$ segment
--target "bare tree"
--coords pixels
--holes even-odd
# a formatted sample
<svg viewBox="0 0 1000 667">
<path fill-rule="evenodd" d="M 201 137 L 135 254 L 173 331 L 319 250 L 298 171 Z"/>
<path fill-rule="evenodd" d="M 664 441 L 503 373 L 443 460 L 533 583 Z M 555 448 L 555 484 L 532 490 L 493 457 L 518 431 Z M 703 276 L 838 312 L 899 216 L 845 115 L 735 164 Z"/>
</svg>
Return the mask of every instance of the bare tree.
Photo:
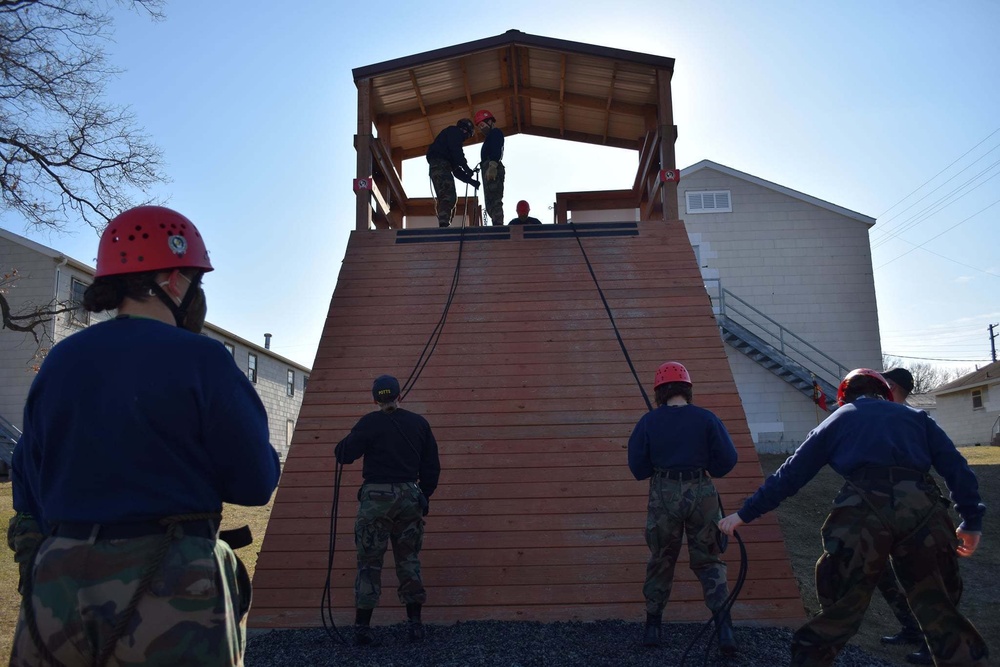
<svg viewBox="0 0 1000 667">
<path fill-rule="evenodd" d="M 913 394 L 923 394 L 927 393 L 972 371 L 970 369 L 950 369 L 937 366 L 927 362 L 921 362 L 905 361 L 899 358 L 888 355 L 883 355 L 883 369 L 899 367 L 907 369 L 913 377 L 914 381 Z"/>
<path fill-rule="evenodd" d="M 163 0 L 0 0 L 0 207 L 0 211 L 16 211 L 31 225 L 58 229 L 83 222 L 99 230 L 115 215 L 135 204 L 134 197 L 162 179 L 160 150 L 138 129 L 129 110 L 104 101 L 105 83 L 119 71 L 107 64 L 103 44 L 111 38 L 111 8 L 118 4 L 147 12 L 153 19 L 160 19 Z"/>
</svg>

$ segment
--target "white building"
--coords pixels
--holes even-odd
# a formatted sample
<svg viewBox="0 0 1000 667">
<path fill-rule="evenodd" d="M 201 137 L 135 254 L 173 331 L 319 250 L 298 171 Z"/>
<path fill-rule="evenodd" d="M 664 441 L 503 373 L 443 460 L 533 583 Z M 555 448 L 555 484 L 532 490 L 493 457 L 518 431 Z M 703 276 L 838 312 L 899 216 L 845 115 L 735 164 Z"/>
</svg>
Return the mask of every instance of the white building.
<svg viewBox="0 0 1000 667">
<path fill-rule="evenodd" d="M 857 367 L 880 368 L 882 357 L 869 237 L 875 219 L 705 159 L 681 171 L 678 206 L 713 301 L 727 347 L 727 353 L 754 440 L 760 451 L 789 451 L 799 444 L 813 427 L 827 416 L 813 401 L 812 376 L 816 377 L 830 408 L 835 407 L 835 388 L 846 371 Z"/>
<path fill-rule="evenodd" d="M 0 229 L 0 277 L 15 270 L 18 274 L 7 279 L 6 297 L 14 313 L 58 303 L 79 302 L 86 288 L 93 281 L 94 269 L 85 264 L 9 231 Z M 223 343 L 254 385 L 268 412 L 271 442 L 283 461 L 287 453 L 310 370 L 267 349 L 207 322 L 203 333 Z M 108 313 L 93 314 L 80 308 L 59 314 L 39 327 L 40 339 L 37 343 L 31 334 L 5 330 L 0 331 L 0 415 L 20 430 L 22 424 L 24 403 L 41 359 L 40 355 L 64 338 L 89 325 L 110 318 Z"/>
<path fill-rule="evenodd" d="M 935 419 L 958 446 L 986 445 L 991 444 L 1000 445 L 1000 362 L 994 362 L 938 388 L 932 392 L 936 400 Z"/>
</svg>

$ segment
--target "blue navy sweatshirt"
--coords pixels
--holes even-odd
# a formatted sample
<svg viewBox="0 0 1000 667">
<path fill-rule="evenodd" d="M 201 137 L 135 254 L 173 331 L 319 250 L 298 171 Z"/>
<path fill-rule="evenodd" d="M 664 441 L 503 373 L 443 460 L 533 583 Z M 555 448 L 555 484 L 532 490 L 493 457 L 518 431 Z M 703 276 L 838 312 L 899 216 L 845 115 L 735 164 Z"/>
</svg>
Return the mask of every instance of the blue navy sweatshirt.
<svg viewBox="0 0 1000 667">
<path fill-rule="evenodd" d="M 874 398 L 863 397 L 841 407 L 811 432 L 806 439 L 775 473 L 771 475 L 737 513 L 744 522 L 749 522 L 774 509 L 785 499 L 793 495 L 814 477 L 824 465 L 828 465 L 839 474 L 846 477 L 863 467 L 902 467 L 926 473 L 933 467 L 945 480 L 956 509 L 963 519 L 961 529 L 973 532 L 981 531 L 985 509 L 978 491 L 978 482 L 967 462 L 947 435 L 927 413 L 904 405 Z"/>
<path fill-rule="evenodd" d="M 64 339 L 52 348 L 34 380 L 25 405 L 23 434 L 14 450 L 13 478 L 15 509 L 35 515 L 44 531 L 60 521 L 109 524 L 153 520 L 176 514 L 221 511 L 223 502 L 249 506 L 267 504 L 277 484 L 280 470 L 277 454 L 269 442 L 267 414 L 255 390 L 221 342 L 155 320 L 142 318 L 119 318 L 93 325 Z"/>
<path fill-rule="evenodd" d="M 426 156 L 429 163 L 432 159 L 440 159 L 448 161 L 451 165 L 453 174 L 462 181 L 471 184 L 474 174 L 467 162 L 464 152 L 463 145 L 467 135 L 460 127 L 453 125 L 442 130 L 436 137 L 433 143 L 429 146 Z"/>
<path fill-rule="evenodd" d="M 367 414 L 358 421 L 351 431 L 335 448 L 335 455 L 338 462 L 348 465 L 364 455 L 362 475 L 367 483 L 394 483 L 419 482 L 419 486 L 425 497 L 430 498 L 438 485 L 440 470 L 437 442 L 426 419 L 420 415 L 403 409 L 397 409 L 390 414 L 378 411 Z"/>
<path fill-rule="evenodd" d="M 736 464 L 738 459 L 735 447 L 724 425 L 712 412 L 694 405 L 674 406 L 663 405 L 643 415 L 635 426 L 628 443 L 628 462 L 630 470 L 637 480 L 648 479 L 656 469 L 684 470 L 705 469 L 713 479 L 722 477 L 730 472 Z"/>
<path fill-rule="evenodd" d="M 486 134 L 481 149 L 481 162 L 494 161 L 501 161 L 503 156 L 504 148 L 504 134 L 499 128 L 494 127 Z"/>
</svg>

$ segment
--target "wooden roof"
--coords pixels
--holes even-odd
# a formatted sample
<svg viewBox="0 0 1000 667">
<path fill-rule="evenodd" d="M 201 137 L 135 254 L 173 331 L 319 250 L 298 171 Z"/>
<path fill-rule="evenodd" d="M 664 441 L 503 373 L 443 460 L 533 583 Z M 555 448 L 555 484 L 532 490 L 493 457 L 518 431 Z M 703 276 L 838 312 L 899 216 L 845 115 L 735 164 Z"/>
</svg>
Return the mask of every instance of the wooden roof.
<svg viewBox="0 0 1000 667">
<path fill-rule="evenodd" d="M 441 129 L 484 108 L 491 110 L 507 136 L 520 133 L 639 150 L 642 136 L 658 124 L 671 126 L 669 84 L 675 60 L 670 58 L 532 35 L 512 29 L 501 35 L 354 69 L 353 76 L 360 89 L 370 83 L 372 121 L 389 143 L 395 160 L 421 156 Z"/>
<path fill-rule="evenodd" d="M 431 501 L 421 559 L 428 600 L 423 618 L 430 623 L 478 619 L 541 620 L 643 619 L 642 587 L 648 554 L 644 534 L 648 483 L 634 481 L 627 467 L 626 444 L 634 424 L 647 409 L 624 356 L 573 229 L 565 225 L 455 229 L 377 230 L 352 232 L 256 569 L 251 628 L 319 626 L 318 600 L 326 577 L 334 470 L 333 448 L 361 416 L 371 410 L 370 385 L 376 375 L 392 372 L 405 382 L 440 319 L 457 269 L 458 283 L 438 344 L 403 405 L 428 418 L 439 443 L 442 467 L 440 486 Z M 726 509 L 736 508 L 763 480 L 743 409 L 693 251 L 681 221 L 575 225 L 636 370 L 647 389 L 658 365 L 671 358 L 685 363 L 696 381 L 696 402 L 719 415 L 734 438 L 741 459 L 733 473 L 717 482 Z M 800 622 L 805 615 L 779 527 L 773 513 L 742 529 L 752 567 L 733 616 L 738 620 L 771 624 Z M 347 626 L 353 621 L 355 561 L 353 527 L 361 462 L 346 467 L 340 496 L 337 549 L 332 572 L 334 620 Z M 685 548 L 666 618 L 675 621 L 707 618 L 700 587 L 688 567 Z M 397 601 L 391 554 L 383 570 L 383 594 L 375 623 L 402 622 L 405 612 Z M 731 584 L 738 573 L 738 548 L 727 552 Z"/>
</svg>

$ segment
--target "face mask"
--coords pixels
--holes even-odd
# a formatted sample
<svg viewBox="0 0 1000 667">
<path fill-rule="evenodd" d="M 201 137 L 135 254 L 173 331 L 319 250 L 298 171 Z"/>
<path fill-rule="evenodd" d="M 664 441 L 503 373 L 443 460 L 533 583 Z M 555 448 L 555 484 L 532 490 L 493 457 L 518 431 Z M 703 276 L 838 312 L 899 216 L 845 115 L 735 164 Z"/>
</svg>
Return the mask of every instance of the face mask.
<svg viewBox="0 0 1000 667">
<path fill-rule="evenodd" d="M 201 334 L 207 314 L 207 302 L 203 288 L 200 285 L 196 286 L 192 285 L 190 289 L 196 290 L 187 309 L 187 313 L 182 324 L 182 328 L 197 334 Z"/>
</svg>

